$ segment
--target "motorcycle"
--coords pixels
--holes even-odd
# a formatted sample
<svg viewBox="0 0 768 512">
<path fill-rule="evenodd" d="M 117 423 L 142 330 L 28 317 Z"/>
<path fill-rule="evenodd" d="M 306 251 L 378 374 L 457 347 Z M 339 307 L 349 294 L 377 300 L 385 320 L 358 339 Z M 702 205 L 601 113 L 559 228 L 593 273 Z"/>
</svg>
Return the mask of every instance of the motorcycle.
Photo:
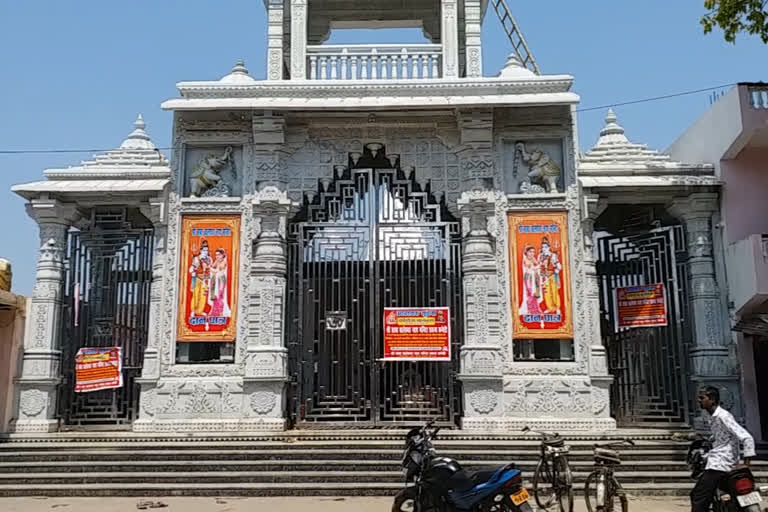
<svg viewBox="0 0 768 512">
<path fill-rule="evenodd" d="M 754 477 L 749 467 L 739 466 L 724 476 L 715 495 L 712 505 L 713 512 L 761 512 L 762 493 L 763 489 L 756 486 Z M 686 460 L 688 466 L 691 471 L 691 477 L 696 481 L 705 470 L 708 452 L 712 449 L 709 439 L 699 437 L 691 443 L 688 449 Z"/>
<path fill-rule="evenodd" d="M 402 465 L 407 487 L 399 492 L 394 500 L 392 512 L 532 512 L 529 493 L 523 486 L 521 471 L 511 463 L 492 470 L 469 473 L 463 469 L 459 462 L 451 458 L 439 456 L 434 448 L 432 443 L 440 429 L 430 422 L 420 428 L 415 428 L 407 433 Z"/>
</svg>

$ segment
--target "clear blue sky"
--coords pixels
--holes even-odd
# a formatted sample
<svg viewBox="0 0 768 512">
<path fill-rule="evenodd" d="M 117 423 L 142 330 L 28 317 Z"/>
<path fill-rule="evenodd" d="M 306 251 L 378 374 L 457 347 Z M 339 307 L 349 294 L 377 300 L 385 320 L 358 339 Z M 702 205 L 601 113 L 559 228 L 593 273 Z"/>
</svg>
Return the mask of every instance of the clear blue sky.
<svg viewBox="0 0 768 512">
<path fill-rule="evenodd" d="M 176 96 L 176 81 L 216 79 L 227 73 L 237 59 L 243 58 L 254 77 L 264 77 L 266 30 L 263 0 L 135 0 L 131 2 L 95 1 L 5 0 L 0 3 L 0 149 L 113 148 L 129 133 L 137 112 L 143 113 L 153 140 L 161 147 L 170 146 L 171 114 L 160 110 L 161 101 Z M 754 37 L 742 36 L 735 46 L 724 42 L 720 33 L 704 36 L 698 23 L 704 0 L 650 0 L 640 1 L 590 0 L 582 2 L 559 0 L 508 0 L 544 74 L 570 73 L 576 77 L 575 90 L 581 95 L 583 108 L 741 81 L 768 80 L 768 47 Z M 10 193 L 10 185 L 40 179 L 44 169 L 76 164 L 92 155 L 88 154 L 0 155 L 0 215 L 7 228 L 0 256 L 13 260 L 15 291 L 29 295 L 33 286 L 38 233 L 34 222 L 26 216 L 22 199 Z M 709 107 L 709 92 L 681 98 L 618 108 L 617 112 L 631 139 L 663 150 Z M 485 74 L 496 74 L 511 50 L 492 11 L 483 28 Z M 580 114 L 581 148 L 592 146 L 603 121 L 604 110 Z M 411 42 L 412 37 L 389 33 L 358 42 Z M 348 35 L 334 38 L 338 43 L 350 39 Z"/>
</svg>

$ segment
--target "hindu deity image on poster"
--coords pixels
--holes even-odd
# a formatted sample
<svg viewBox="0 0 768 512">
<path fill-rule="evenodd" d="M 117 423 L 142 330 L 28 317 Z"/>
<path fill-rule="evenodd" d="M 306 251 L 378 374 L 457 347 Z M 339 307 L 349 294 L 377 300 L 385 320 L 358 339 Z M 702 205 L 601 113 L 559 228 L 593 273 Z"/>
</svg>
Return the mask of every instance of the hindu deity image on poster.
<svg viewBox="0 0 768 512">
<path fill-rule="evenodd" d="M 509 215 L 509 239 L 512 313 L 514 321 L 514 337 L 522 339 L 567 339 L 573 336 L 572 312 L 570 293 L 570 275 L 566 213 L 518 213 Z"/>
<path fill-rule="evenodd" d="M 240 216 L 184 216 L 182 219 L 178 335 L 179 342 L 230 342 L 235 340 L 236 324 L 240 221 Z"/>
</svg>

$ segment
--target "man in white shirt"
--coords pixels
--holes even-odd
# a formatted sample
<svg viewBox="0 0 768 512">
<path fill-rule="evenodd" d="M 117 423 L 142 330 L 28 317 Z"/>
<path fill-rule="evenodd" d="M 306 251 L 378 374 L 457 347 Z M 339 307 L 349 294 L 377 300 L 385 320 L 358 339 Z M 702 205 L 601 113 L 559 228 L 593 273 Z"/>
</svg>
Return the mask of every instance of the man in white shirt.
<svg viewBox="0 0 768 512">
<path fill-rule="evenodd" d="M 698 393 L 698 400 L 700 407 L 708 412 L 711 416 L 712 447 L 708 454 L 705 470 L 698 480 L 691 494 L 692 512 L 709 512 L 711 503 L 722 477 L 735 468 L 739 462 L 741 452 L 745 465 L 749 465 L 751 458 L 755 456 L 755 444 L 752 436 L 742 427 L 737 423 L 732 414 L 720 406 L 719 390 L 711 386 L 701 387 Z M 743 451 L 740 449 L 743 443 Z"/>
</svg>

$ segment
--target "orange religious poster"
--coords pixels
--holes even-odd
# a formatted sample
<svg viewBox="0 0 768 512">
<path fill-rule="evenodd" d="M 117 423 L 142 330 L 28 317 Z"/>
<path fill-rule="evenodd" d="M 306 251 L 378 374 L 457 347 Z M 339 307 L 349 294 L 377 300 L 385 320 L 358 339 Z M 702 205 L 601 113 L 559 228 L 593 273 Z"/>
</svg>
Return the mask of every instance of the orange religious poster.
<svg viewBox="0 0 768 512">
<path fill-rule="evenodd" d="M 240 217 L 231 215 L 207 216 L 182 216 L 180 274 L 178 328 L 177 339 L 181 342 L 230 342 L 235 341 L 239 259 Z"/>
<path fill-rule="evenodd" d="M 89 392 L 123 387 L 122 365 L 122 351 L 120 347 L 111 347 L 101 348 L 97 347 L 79 349 L 75 357 L 75 393 Z"/>
<path fill-rule="evenodd" d="M 573 337 L 573 325 L 570 288 L 571 275 L 570 271 L 567 226 L 567 214 L 563 212 L 549 213 L 509 213 L 508 219 L 509 231 L 509 251 L 511 292 L 510 296 L 514 326 L 513 335 L 519 339 L 568 339 Z"/>
</svg>

